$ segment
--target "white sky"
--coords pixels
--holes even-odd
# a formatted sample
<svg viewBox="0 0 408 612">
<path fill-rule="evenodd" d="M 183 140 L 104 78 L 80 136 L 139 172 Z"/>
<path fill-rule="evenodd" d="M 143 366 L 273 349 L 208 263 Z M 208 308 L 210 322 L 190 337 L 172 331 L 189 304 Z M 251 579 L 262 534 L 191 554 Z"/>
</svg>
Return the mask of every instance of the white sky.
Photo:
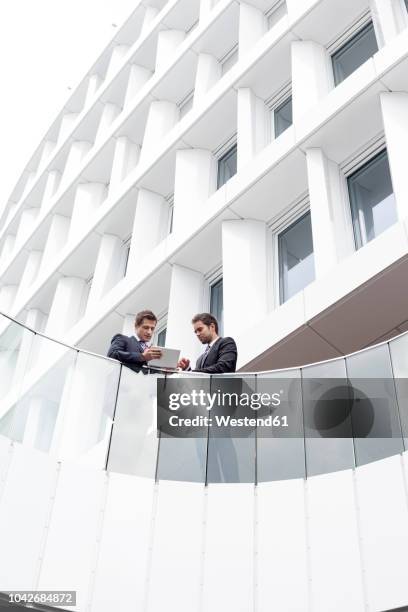
<svg viewBox="0 0 408 612">
<path fill-rule="evenodd" d="M 55 117 L 69 96 L 68 86 L 75 87 L 116 31 L 112 23 L 120 25 L 136 6 L 136 0 L 2 0 L 0 11 L 0 68 L 1 72 L 0 117 L 0 161 L 1 165 L 0 196 L 1 211 L 24 167 Z"/>
</svg>

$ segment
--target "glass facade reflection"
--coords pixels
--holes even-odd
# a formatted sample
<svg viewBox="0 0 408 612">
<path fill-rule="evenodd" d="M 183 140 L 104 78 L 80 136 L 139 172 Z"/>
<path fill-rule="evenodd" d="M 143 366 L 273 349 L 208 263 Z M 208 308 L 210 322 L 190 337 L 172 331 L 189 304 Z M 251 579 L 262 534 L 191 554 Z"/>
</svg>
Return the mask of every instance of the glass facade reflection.
<svg viewBox="0 0 408 612">
<path fill-rule="evenodd" d="M 408 447 L 408 334 L 344 358 L 296 369 L 247 375 L 198 376 L 203 391 L 260 395 L 278 384 L 283 399 L 279 405 L 257 408 L 256 417 L 288 418 L 288 428 L 274 428 L 257 422 L 240 438 L 227 426 L 220 432 L 205 426 L 199 437 L 176 438 L 164 432 L 157 436 L 157 379 L 168 388 L 177 385 L 184 392 L 197 383 L 197 375 L 179 375 L 173 376 L 136 374 L 116 361 L 65 346 L 32 331 L 2 316 L 3 331 L 0 335 L 0 435 L 63 459 L 68 459 L 117 472 L 155 479 L 206 483 L 256 483 L 300 478 L 349 469 L 401 453 Z M 233 416 L 239 419 L 246 412 L 238 405 Z"/>
</svg>

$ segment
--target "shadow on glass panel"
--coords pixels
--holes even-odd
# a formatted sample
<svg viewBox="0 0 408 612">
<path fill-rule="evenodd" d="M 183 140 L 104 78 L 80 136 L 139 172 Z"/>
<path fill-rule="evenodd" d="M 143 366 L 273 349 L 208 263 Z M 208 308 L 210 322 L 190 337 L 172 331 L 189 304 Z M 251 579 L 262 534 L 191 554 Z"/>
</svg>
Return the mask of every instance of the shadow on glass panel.
<svg viewBox="0 0 408 612">
<path fill-rule="evenodd" d="M 246 427 L 244 431 L 238 431 L 233 425 L 224 425 L 209 428 L 207 471 L 206 483 L 255 483 L 255 457 L 256 427 Z M 246 394 L 250 395 L 256 391 L 256 377 L 235 378 L 231 377 L 224 379 L 214 376 L 211 380 L 211 392 L 222 398 L 211 411 L 211 416 L 213 423 L 216 416 L 220 418 L 230 416 L 235 419 L 239 419 L 248 415 L 248 407 L 237 405 L 234 398 Z"/>
<path fill-rule="evenodd" d="M 302 384 L 304 419 L 307 475 L 310 476 L 353 468 L 355 464 L 351 413 L 352 409 L 352 401 L 350 389 L 346 379 L 345 361 L 341 359 L 335 361 L 302 368 Z"/>
<path fill-rule="evenodd" d="M 257 482 L 262 482 L 305 477 L 305 459 L 302 406 L 300 373 L 299 369 L 281 372 L 260 374 L 257 377 L 257 392 L 261 394 L 268 394 L 283 390 L 281 405 L 259 410 L 259 416 L 271 415 L 277 425 L 262 425 L 257 427 Z M 281 425 L 287 421 L 287 428 Z"/>
<path fill-rule="evenodd" d="M 18 400 L 11 405 L 3 404 L 3 414 L 11 410 L 9 435 L 14 440 L 42 451 L 55 451 L 59 442 L 60 427 L 69 404 L 71 380 L 78 352 L 52 341 L 36 335 L 31 346 L 32 350 L 39 356 L 30 369 L 26 369 L 25 375 L 21 383 Z M 31 350 L 27 360 L 32 361 Z"/>
<path fill-rule="evenodd" d="M 352 356 L 346 359 L 347 374 L 353 387 L 354 397 L 352 419 L 355 446 L 356 464 L 361 465 L 403 452 L 402 434 L 394 381 L 388 345 L 382 345 Z"/>
<path fill-rule="evenodd" d="M 197 426 L 193 429 L 188 426 L 183 426 L 181 419 L 190 419 L 204 417 L 208 417 L 208 411 L 205 406 L 190 405 L 174 409 L 172 414 L 178 426 L 173 429 L 169 427 L 163 427 L 160 434 L 159 451 L 156 480 L 173 480 L 205 483 L 207 452 L 208 425 Z M 210 378 L 191 375 L 183 375 L 179 376 L 161 378 L 159 398 L 161 408 L 165 411 L 165 405 L 169 406 L 169 395 L 179 396 L 184 393 L 191 398 L 193 391 L 197 393 L 201 391 L 206 394 L 210 392 Z"/>
<path fill-rule="evenodd" d="M 404 448 L 408 450 L 408 333 L 398 338 L 389 342 L 389 347 L 394 377 L 395 377 L 396 392 L 402 431 L 404 442 Z"/>
<path fill-rule="evenodd" d="M 108 457 L 107 466 L 108 470 L 127 474 L 131 474 L 151 478 L 155 477 L 158 441 L 156 433 L 156 375 L 149 375 L 137 374 L 128 368 L 122 367 Z"/>
</svg>

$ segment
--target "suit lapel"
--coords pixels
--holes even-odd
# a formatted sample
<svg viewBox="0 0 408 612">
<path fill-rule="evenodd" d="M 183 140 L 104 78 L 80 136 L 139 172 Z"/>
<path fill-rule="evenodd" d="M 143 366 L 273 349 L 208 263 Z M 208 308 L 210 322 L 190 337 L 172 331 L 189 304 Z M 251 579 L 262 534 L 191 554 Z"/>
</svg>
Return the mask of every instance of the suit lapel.
<svg viewBox="0 0 408 612">
<path fill-rule="evenodd" d="M 217 340 L 207 352 L 208 353 L 204 353 L 200 358 L 202 361 L 200 365 L 200 367 L 203 367 L 209 356 L 212 351 L 214 350 L 221 338 L 218 338 Z"/>
<path fill-rule="evenodd" d="M 137 352 L 143 352 L 142 349 L 140 342 L 137 340 L 135 336 L 131 336 L 130 338 L 134 347 L 134 351 Z"/>
</svg>

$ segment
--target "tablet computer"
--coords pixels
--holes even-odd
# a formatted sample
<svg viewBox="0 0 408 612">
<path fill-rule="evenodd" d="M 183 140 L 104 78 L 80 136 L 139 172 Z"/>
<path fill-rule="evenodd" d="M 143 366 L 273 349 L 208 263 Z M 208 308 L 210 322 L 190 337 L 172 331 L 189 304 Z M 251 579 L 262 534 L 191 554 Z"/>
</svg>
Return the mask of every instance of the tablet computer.
<svg viewBox="0 0 408 612">
<path fill-rule="evenodd" d="M 180 350 L 167 348 L 163 347 L 153 347 L 158 348 L 163 352 L 161 358 L 157 359 L 150 360 L 147 364 L 148 367 L 152 366 L 153 367 L 167 368 L 176 370 L 179 359 L 180 355 Z"/>
</svg>

